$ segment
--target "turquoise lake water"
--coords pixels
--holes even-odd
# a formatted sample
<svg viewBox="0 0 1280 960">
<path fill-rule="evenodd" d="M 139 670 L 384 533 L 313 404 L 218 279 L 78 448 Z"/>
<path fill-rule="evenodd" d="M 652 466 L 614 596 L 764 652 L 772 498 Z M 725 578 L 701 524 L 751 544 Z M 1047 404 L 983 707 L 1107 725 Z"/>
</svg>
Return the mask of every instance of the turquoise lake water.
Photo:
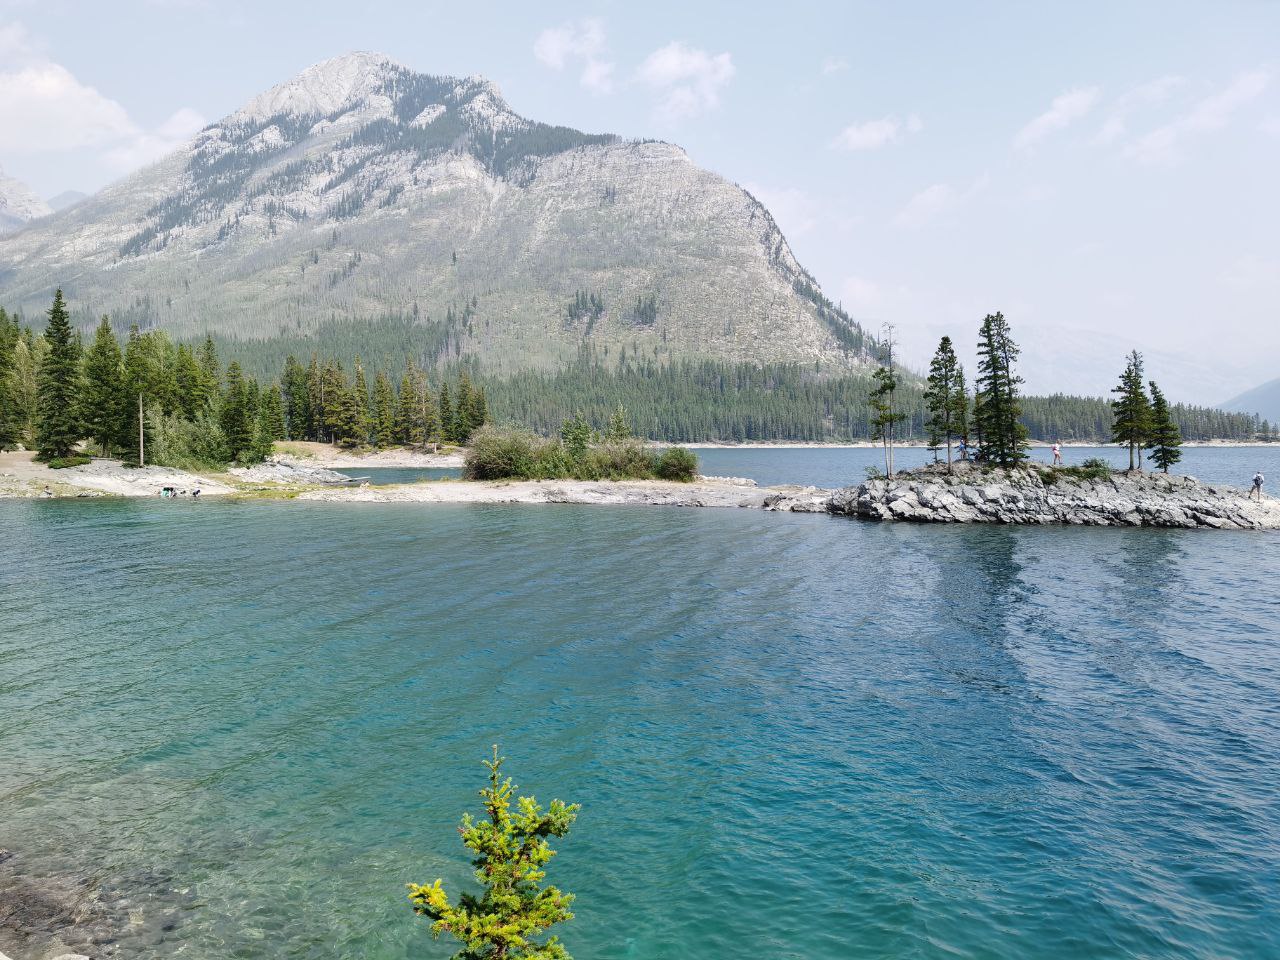
<svg viewBox="0 0 1280 960">
<path fill-rule="evenodd" d="M 523 790 L 584 805 L 550 872 L 580 899 L 562 937 L 576 958 L 1280 957 L 1280 535 L 1194 531 L 910 526 L 734 509 L 82 501 L 0 502 L 0 839 L 32 874 L 87 877 L 138 912 L 119 947 L 121 957 L 447 958 L 454 950 L 409 914 L 403 883 L 444 877 L 455 890 L 470 874 L 453 826 L 485 776 L 479 761 L 496 740 Z"/>
</svg>

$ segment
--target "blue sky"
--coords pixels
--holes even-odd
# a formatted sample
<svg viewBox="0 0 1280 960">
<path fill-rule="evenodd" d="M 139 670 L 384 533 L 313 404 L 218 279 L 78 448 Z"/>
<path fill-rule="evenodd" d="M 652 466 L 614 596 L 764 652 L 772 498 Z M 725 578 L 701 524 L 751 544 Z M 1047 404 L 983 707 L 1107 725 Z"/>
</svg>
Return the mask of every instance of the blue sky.
<svg viewBox="0 0 1280 960">
<path fill-rule="evenodd" d="M 1024 371 L 1032 389 L 1096 392 L 1108 388 L 1131 346 L 1146 350 L 1149 369 L 1177 398 L 1215 402 L 1280 372 L 1280 3 L 953 3 L 586 3 L 535 4 L 262 2 L 179 0 L 0 0 L 0 166 L 47 197 L 66 189 L 95 190 L 313 62 L 355 49 L 379 50 L 422 72 L 489 76 L 523 115 L 589 130 L 677 141 L 700 164 L 748 187 L 770 206 L 798 254 L 832 296 L 871 327 L 893 322 L 909 359 L 922 366 L 942 332 L 967 345 L 985 311 L 1003 309 L 1024 345 Z"/>
</svg>

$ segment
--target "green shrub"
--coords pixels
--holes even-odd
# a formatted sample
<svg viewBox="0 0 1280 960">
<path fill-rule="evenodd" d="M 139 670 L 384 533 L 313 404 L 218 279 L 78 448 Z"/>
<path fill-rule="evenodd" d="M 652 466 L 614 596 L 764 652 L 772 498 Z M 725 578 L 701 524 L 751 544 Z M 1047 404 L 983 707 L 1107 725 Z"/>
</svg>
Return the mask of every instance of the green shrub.
<svg viewBox="0 0 1280 960">
<path fill-rule="evenodd" d="M 61 469 L 83 465 L 85 465 L 91 462 L 91 457 L 77 454 L 74 454 L 69 456 L 54 458 L 47 462 L 47 466 L 52 469 Z"/>
<path fill-rule="evenodd" d="M 475 434 L 464 461 L 464 477 L 469 480 L 544 479 L 613 480 L 658 478 L 683 482 L 693 480 L 697 470 L 697 458 L 685 448 L 671 448 L 660 453 L 648 449 L 639 441 L 626 441 L 587 445 L 580 431 L 573 429 L 568 440 L 548 440 L 522 430 L 485 427 Z"/>
<path fill-rule="evenodd" d="M 696 474 L 698 465 L 697 457 L 690 451 L 682 447 L 671 447 L 664 451 L 657 459 L 654 472 L 662 479 L 681 482 L 689 482 L 693 480 Z"/>
<path fill-rule="evenodd" d="M 1107 479 L 1113 474 L 1113 467 L 1104 459 L 1094 457 L 1084 460 L 1076 469 L 1079 475 L 1088 479 Z"/>
</svg>

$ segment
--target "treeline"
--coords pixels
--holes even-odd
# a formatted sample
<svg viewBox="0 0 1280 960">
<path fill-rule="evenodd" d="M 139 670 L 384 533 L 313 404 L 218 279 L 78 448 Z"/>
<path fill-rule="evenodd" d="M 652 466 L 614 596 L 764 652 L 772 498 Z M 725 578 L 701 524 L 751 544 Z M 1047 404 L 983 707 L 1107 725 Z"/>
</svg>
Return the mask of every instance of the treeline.
<svg viewBox="0 0 1280 960">
<path fill-rule="evenodd" d="M 103 318 L 88 344 L 73 328 L 60 290 L 48 312 L 47 328 L 39 335 L 0 308 L 0 450 L 20 445 L 36 449 L 40 459 L 59 466 L 83 461 L 80 446 L 87 441 L 90 451 L 136 464 L 153 463 L 180 467 L 259 462 L 267 456 L 276 440 L 318 440 L 352 446 L 378 446 L 464 443 L 489 418 L 485 393 L 463 370 L 451 390 L 447 381 L 433 392 L 424 373 L 409 363 L 396 390 L 384 370 L 376 372 L 371 393 L 358 356 L 350 377 L 340 361 L 312 356 L 309 366 L 287 356 L 279 381 L 263 386 L 233 361 L 223 369 L 211 337 L 198 347 L 173 343 L 163 331 L 131 328 L 123 348 L 108 318 Z"/>
</svg>

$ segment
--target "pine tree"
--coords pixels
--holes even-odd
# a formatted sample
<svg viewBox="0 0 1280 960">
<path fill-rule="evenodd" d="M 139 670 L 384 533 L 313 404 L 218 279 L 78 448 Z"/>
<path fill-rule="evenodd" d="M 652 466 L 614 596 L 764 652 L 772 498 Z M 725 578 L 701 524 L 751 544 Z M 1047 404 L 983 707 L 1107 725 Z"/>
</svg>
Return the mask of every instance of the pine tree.
<svg viewBox="0 0 1280 960">
<path fill-rule="evenodd" d="M 16 319 L 11 319 L 4 309 L 0 307 L 0 451 L 15 447 L 21 439 L 22 423 L 16 387 L 16 351 L 20 338 L 20 332 Z"/>
<path fill-rule="evenodd" d="M 123 367 L 123 355 L 108 318 L 104 316 L 97 328 L 93 342 L 85 356 L 83 368 L 81 403 L 81 418 L 86 435 L 98 445 L 102 457 L 108 456 L 111 447 L 120 440 L 127 428 L 128 416 Z"/>
<path fill-rule="evenodd" d="M 287 439 L 296 440 L 307 439 L 310 435 L 311 413 L 309 396 L 307 386 L 307 371 L 291 353 L 286 359 L 281 381 L 284 401 Z"/>
<path fill-rule="evenodd" d="M 950 336 L 943 336 L 932 360 L 924 398 L 928 412 L 927 425 L 930 433 L 931 443 L 935 448 L 945 445 L 948 474 L 952 469 L 952 441 L 961 434 L 959 428 L 967 410 L 967 397 L 964 390 L 963 371 L 956 356 Z"/>
<path fill-rule="evenodd" d="M 372 432 L 375 446 L 381 449 L 395 445 L 395 393 L 384 371 L 379 370 L 375 376 L 372 406 Z"/>
<path fill-rule="evenodd" d="M 226 370 L 225 385 L 220 407 L 219 421 L 233 459 L 250 459 L 254 437 L 255 419 L 252 412 L 248 385 L 237 362 L 233 361 Z"/>
<path fill-rule="evenodd" d="M 988 461 L 1004 467 L 1015 466 L 1025 459 L 1028 433 L 1020 420 L 1019 385 L 1024 381 L 1014 373 L 1014 365 L 1020 351 L 1011 338 L 1009 325 L 1001 312 L 985 316 L 981 327 L 978 348 L 978 401 L 975 405 L 975 418 L 980 435 L 983 453 Z"/>
<path fill-rule="evenodd" d="M 620 402 L 611 415 L 605 434 L 605 439 L 610 442 L 617 443 L 630 439 L 632 435 L 632 429 L 625 409 Z"/>
<path fill-rule="evenodd" d="M 188 345 L 179 343 L 175 357 L 174 379 L 176 383 L 178 409 L 186 420 L 194 420 L 207 406 L 210 398 L 205 386 L 204 374 L 194 353 Z"/>
<path fill-rule="evenodd" d="M 309 418 L 307 435 L 308 439 L 321 442 L 331 439 L 326 433 L 325 418 L 325 381 L 323 372 L 320 367 L 317 356 L 313 352 L 306 374 Z"/>
<path fill-rule="evenodd" d="M 81 434 L 79 421 L 79 367 L 75 341 L 62 291 L 58 289 L 48 313 L 48 324 L 44 337 L 49 349 L 40 368 L 38 381 L 37 458 L 45 462 L 68 457 L 72 454 Z"/>
<path fill-rule="evenodd" d="M 200 398 L 203 402 L 198 405 L 202 407 L 212 404 L 219 398 L 221 391 L 221 372 L 216 347 L 211 335 L 207 335 L 201 348 L 198 360 L 201 372 L 200 385 Z"/>
<path fill-rule="evenodd" d="M 395 422 L 395 441 L 403 445 L 420 446 L 426 442 L 421 414 L 424 403 L 421 388 L 421 381 L 415 366 L 411 360 L 401 382 L 397 403 Z"/>
<path fill-rule="evenodd" d="M 469 439 L 472 429 L 471 419 L 473 412 L 473 393 L 471 381 L 469 376 L 464 370 L 459 377 L 454 409 L 453 428 L 451 441 L 460 445 L 465 445 Z"/>
<path fill-rule="evenodd" d="M 542 943 L 538 938 L 554 924 L 571 920 L 573 896 L 553 886 L 542 887 L 546 865 L 555 854 L 547 842 L 547 837 L 564 838 L 574 822 L 581 807 L 554 800 L 545 811 L 531 796 L 517 799 L 515 814 L 511 809 L 514 790 L 510 778 L 501 778 L 502 759 L 494 746 L 493 760 L 484 762 L 490 773 L 489 786 L 479 792 L 484 802 L 484 815 L 477 819 L 465 814 L 459 827 L 463 844 L 474 853 L 475 877 L 484 889 L 480 896 L 463 893 L 456 904 L 451 904 L 439 878 L 431 885 L 408 884 L 409 894 L 415 913 L 431 918 L 433 935 L 448 933 L 465 946 L 454 960 L 572 960 L 555 935 Z"/>
<path fill-rule="evenodd" d="M 442 381 L 439 398 L 440 435 L 443 442 L 453 443 L 456 431 L 455 417 L 447 383 Z"/>
<path fill-rule="evenodd" d="M 358 444 L 364 444 L 368 442 L 371 429 L 369 410 L 369 394 L 363 367 L 358 354 L 355 358 L 355 378 L 353 390 L 354 428 L 355 439 Z"/>
<path fill-rule="evenodd" d="M 1152 450 L 1151 459 L 1166 475 L 1171 467 L 1182 459 L 1180 448 L 1182 442 L 1179 428 L 1172 416 L 1169 405 L 1164 395 L 1155 382 L 1151 381 L 1149 385 L 1151 393 L 1151 427 L 1147 444 Z"/>
<path fill-rule="evenodd" d="M 1152 414 L 1151 405 L 1146 393 L 1143 372 L 1143 358 L 1136 349 L 1129 354 L 1126 367 L 1118 384 L 1111 392 L 1119 396 L 1111 402 L 1113 415 L 1112 442 L 1128 446 L 1129 451 L 1129 470 L 1140 469 L 1143 449 L 1147 446 L 1152 429 Z"/>
<path fill-rule="evenodd" d="M 259 416 L 264 425 L 267 439 L 273 442 L 286 439 L 286 431 L 283 399 L 281 389 L 278 384 L 274 384 L 260 397 Z"/>
<path fill-rule="evenodd" d="M 884 339 L 882 364 L 872 373 L 874 386 L 870 396 L 871 417 L 870 422 L 873 432 L 873 439 L 882 442 L 885 460 L 885 476 L 891 480 L 894 475 L 894 449 L 898 434 L 899 425 L 907 421 L 908 415 L 897 408 L 897 395 L 899 380 L 895 368 L 893 339 L 891 328 Z"/>
</svg>

